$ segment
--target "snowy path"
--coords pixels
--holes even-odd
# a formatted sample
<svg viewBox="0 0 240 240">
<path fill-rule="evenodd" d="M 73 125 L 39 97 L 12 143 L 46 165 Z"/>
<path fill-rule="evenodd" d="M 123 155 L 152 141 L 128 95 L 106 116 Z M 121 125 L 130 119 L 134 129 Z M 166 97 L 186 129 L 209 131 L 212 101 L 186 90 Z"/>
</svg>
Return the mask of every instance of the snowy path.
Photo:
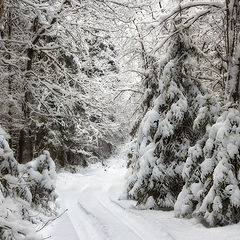
<svg viewBox="0 0 240 240">
<path fill-rule="evenodd" d="M 131 201 L 118 200 L 124 186 L 124 177 L 126 170 L 118 164 L 111 162 L 110 167 L 104 168 L 96 165 L 89 168 L 78 174 L 62 173 L 58 174 L 57 191 L 59 195 L 59 201 L 63 210 L 67 208 L 68 210 L 63 216 L 52 223 L 45 231 L 43 237 L 51 235 L 51 240 L 201 240 L 210 240 L 214 239 L 223 240 L 240 240 L 240 224 L 222 228 L 210 229 L 205 228 L 195 220 L 177 219 L 173 217 L 173 212 L 151 211 L 141 211 L 134 208 L 135 203 Z"/>
</svg>

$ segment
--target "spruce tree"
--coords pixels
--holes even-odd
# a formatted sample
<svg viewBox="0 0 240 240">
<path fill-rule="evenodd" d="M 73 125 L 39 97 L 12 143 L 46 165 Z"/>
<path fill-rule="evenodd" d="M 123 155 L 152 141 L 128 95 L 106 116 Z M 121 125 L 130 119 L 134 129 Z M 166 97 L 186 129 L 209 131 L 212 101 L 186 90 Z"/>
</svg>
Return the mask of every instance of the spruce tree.
<svg viewBox="0 0 240 240">
<path fill-rule="evenodd" d="M 240 159 L 239 155 L 240 149 L 240 115 L 239 111 L 233 108 L 229 108 L 228 110 L 224 111 L 213 126 L 208 128 L 206 135 L 193 147 L 189 149 L 189 154 L 183 173 L 186 184 L 181 192 L 175 205 L 175 213 L 177 217 L 195 216 L 201 219 L 206 225 L 213 226 L 221 226 L 239 222 L 240 218 L 240 187 L 239 183 L 240 179 Z"/>
<path fill-rule="evenodd" d="M 191 61 L 202 53 L 198 49 L 185 34 L 179 31 L 172 39 L 165 58 L 161 60 L 158 69 L 158 95 L 155 100 L 152 108 L 147 112 L 140 125 L 133 163 L 132 175 L 129 179 L 126 194 L 128 198 L 136 200 L 140 208 L 148 208 L 152 209 L 165 208 L 173 208 L 175 202 L 184 182 L 181 175 L 187 155 L 188 149 L 204 132 L 205 126 L 204 115 L 198 115 L 198 111 L 203 108 L 204 103 L 204 99 L 212 99 L 211 93 L 202 86 L 201 82 L 191 76 Z M 196 125 L 194 128 L 194 120 L 197 118 Z M 217 105 L 213 99 L 214 105 Z"/>
</svg>

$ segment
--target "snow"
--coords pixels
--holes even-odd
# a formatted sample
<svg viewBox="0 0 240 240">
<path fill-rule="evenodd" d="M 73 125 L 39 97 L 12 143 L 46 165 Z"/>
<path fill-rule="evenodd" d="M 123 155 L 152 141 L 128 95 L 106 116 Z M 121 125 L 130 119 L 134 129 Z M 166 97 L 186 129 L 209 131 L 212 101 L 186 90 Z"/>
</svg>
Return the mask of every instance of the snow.
<svg viewBox="0 0 240 240">
<path fill-rule="evenodd" d="M 51 159 L 50 154 L 49 152 L 45 150 L 40 156 L 23 166 L 22 167 L 23 172 L 27 175 L 28 182 L 33 196 L 32 201 L 33 199 L 33 203 L 37 205 L 40 211 L 40 206 L 49 210 L 54 210 L 54 202 L 56 198 L 55 190 L 56 180 L 55 162 Z"/>
<path fill-rule="evenodd" d="M 67 209 L 69 210 L 41 231 L 42 238 L 51 236 L 50 240 L 64 240 L 68 239 L 75 240 L 157 240 L 213 240 L 211 239 L 225 240 L 229 239 L 234 240 L 239 240 L 240 232 L 239 224 L 218 228 L 206 228 L 196 219 L 183 219 L 175 218 L 173 211 L 138 210 L 135 206 L 136 202 L 131 200 L 118 200 L 123 191 L 126 183 L 126 176 L 127 170 L 122 162 L 119 158 L 111 158 L 105 167 L 99 163 L 90 166 L 75 174 L 64 172 L 59 173 L 57 179 L 57 192 L 59 196 L 58 203 L 61 206 L 60 213 Z M 217 208 L 218 200 L 216 197 L 215 202 Z M 148 203 L 151 204 L 151 198 Z"/>
</svg>

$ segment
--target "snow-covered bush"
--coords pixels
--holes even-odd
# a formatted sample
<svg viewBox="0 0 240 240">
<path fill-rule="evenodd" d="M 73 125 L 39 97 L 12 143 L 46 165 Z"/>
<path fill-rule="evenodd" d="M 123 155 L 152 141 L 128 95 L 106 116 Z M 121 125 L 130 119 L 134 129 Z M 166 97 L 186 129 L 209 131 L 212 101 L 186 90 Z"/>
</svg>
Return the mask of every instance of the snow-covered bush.
<svg viewBox="0 0 240 240">
<path fill-rule="evenodd" d="M 54 203 L 56 198 L 55 187 L 56 176 L 55 165 L 48 152 L 44 151 L 42 155 L 25 165 L 21 165 L 17 162 L 9 145 L 5 137 L 8 136 L 4 130 L 0 127 L 0 239 L 3 240 L 21 240 L 19 239 L 32 240 L 39 239 L 36 233 L 36 230 L 33 224 L 38 221 L 34 215 L 38 215 L 35 210 L 43 210 L 44 214 L 53 212 Z"/>
<path fill-rule="evenodd" d="M 23 201 L 19 197 L 19 199 L 8 197 L 7 197 L 1 202 L 0 207 L 0 239 L 3 240 L 22 240 L 20 239 L 29 240 L 38 240 L 42 239 L 36 234 L 36 229 L 35 229 L 33 224 L 30 220 L 32 218 L 28 215 L 36 214 L 31 211 L 31 209 L 30 204 L 25 201 Z"/>
<path fill-rule="evenodd" d="M 185 34 L 180 33 L 172 40 L 167 54 L 160 62 L 158 73 L 159 83 L 159 96 L 154 100 L 153 108 L 148 111 L 142 121 L 137 136 L 136 153 L 133 159 L 133 169 L 132 175 L 129 179 L 126 193 L 127 197 L 138 201 L 138 205 L 143 208 L 172 208 L 184 183 L 182 176 L 182 170 L 187 157 L 188 148 L 205 132 L 205 127 L 209 119 L 215 114 L 217 107 L 217 103 L 212 97 L 211 93 L 202 86 L 201 82 L 194 78 L 190 77 L 192 67 L 193 57 L 201 53 L 192 43 Z M 205 104 L 208 101 L 212 108 L 210 112 Z"/>
<path fill-rule="evenodd" d="M 4 137 L 0 135 L 0 193 L 0 200 L 8 196 L 15 198 L 19 197 L 29 202 L 31 202 L 32 197 L 30 192 L 24 180 L 21 176 L 19 169 L 19 165 L 13 155 L 13 153 Z"/>
<path fill-rule="evenodd" d="M 42 155 L 30 162 L 25 165 L 25 171 L 27 174 L 27 180 L 32 196 L 32 204 L 39 209 L 47 210 L 51 213 L 53 209 L 55 200 L 57 196 L 55 192 L 56 184 L 56 177 L 55 164 L 53 160 L 52 160 L 48 151 L 44 151 Z"/>
<path fill-rule="evenodd" d="M 32 196 L 27 184 L 22 177 L 20 170 L 19 165 L 13 155 L 13 153 L 8 144 L 5 138 L 6 134 L 0 126 L 0 240 L 25 239 L 37 239 L 32 223 L 28 221 L 29 217 L 28 215 L 31 209 Z"/>
<path fill-rule="evenodd" d="M 211 127 L 208 128 L 206 135 L 191 148 L 189 149 L 188 158 L 184 167 L 183 176 L 186 182 L 179 196 L 175 205 L 175 215 L 179 217 L 188 217 L 195 216 L 199 218 L 208 225 L 212 226 L 223 225 L 239 222 L 240 218 L 240 154 L 240 112 L 232 107 L 222 113 L 215 124 Z"/>
</svg>

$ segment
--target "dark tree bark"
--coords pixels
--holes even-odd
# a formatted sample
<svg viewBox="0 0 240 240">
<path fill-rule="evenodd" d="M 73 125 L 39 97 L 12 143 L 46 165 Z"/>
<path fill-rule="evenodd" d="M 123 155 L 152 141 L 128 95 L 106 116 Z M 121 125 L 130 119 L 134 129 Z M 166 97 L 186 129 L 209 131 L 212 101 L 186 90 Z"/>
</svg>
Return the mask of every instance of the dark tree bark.
<svg viewBox="0 0 240 240">
<path fill-rule="evenodd" d="M 2 17 L 3 16 L 3 12 L 4 0 L 0 0 L 0 21 Z"/>
<path fill-rule="evenodd" d="M 226 0 L 226 19 L 227 23 L 226 28 L 227 33 L 226 36 L 227 47 L 228 63 L 228 77 L 226 87 L 226 97 L 228 101 L 231 101 L 239 104 L 240 93 L 240 82 L 239 84 L 240 78 L 240 35 L 240 5 L 238 0 Z"/>
</svg>

